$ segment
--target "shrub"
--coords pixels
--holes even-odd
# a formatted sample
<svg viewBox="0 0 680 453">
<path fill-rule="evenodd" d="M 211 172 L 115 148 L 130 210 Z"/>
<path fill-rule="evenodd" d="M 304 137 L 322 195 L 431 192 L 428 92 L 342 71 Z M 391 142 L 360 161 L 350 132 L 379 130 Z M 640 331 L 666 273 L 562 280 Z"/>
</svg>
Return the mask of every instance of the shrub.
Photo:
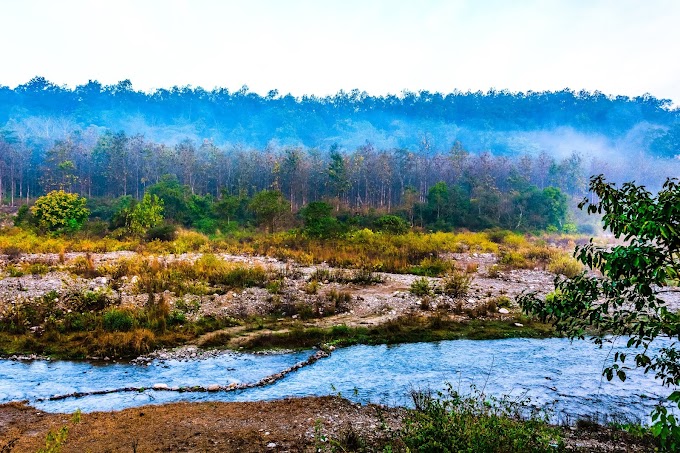
<svg viewBox="0 0 680 453">
<path fill-rule="evenodd" d="M 163 224 L 158 226 L 150 228 L 147 231 L 145 238 L 148 241 L 152 241 L 156 240 L 160 241 L 169 242 L 175 240 L 177 232 L 176 226 L 171 224 Z"/>
<path fill-rule="evenodd" d="M 464 297 L 467 295 L 472 280 L 472 276 L 458 272 L 452 272 L 442 279 L 441 286 L 441 292 L 456 299 Z"/>
<path fill-rule="evenodd" d="M 32 208 L 32 212 L 41 230 L 57 233 L 79 230 L 89 215 L 89 210 L 85 207 L 86 199 L 75 194 L 65 192 L 61 190 L 59 191 L 53 191 L 37 199 L 34 206 Z"/>
<path fill-rule="evenodd" d="M 13 263 L 14 263 L 19 261 L 23 252 L 22 251 L 19 247 L 12 245 L 8 246 L 3 249 L 4 254 L 7 255 L 7 260 Z"/>
<path fill-rule="evenodd" d="M 327 295 L 327 299 L 330 305 L 327 309 L 328 315 L 333 314 L 339 312 L 344 312 L 349 309 L 349 305 L 351 301 L 351 293 L 344 291 L 339 291 L 331 290 Z"/>
<path fill-rule="evenodd" d="M 215 347 L 220 347 L 224 346 L 228 344 L 232 337 L 228 332 L 222 331 L 216 331 L 204 335 L 198 342 L 198 346 L 202 348 Z"/>
<path fill-rule="evenodd" d="M 66 297 L 72 301 L 74 309 L 81 311 L 99 311 L 104 309 L 109 305 L 110 301 L 106 293 L 101 291 L 85 291 L 81 293 L 72 294 Z"/>
<path fill-rule="evenodd" d="M 97 277 L 100 275 L 95 266 L 91 254 L 88 253 L 84 256 L 79 256 L 73 261 L 72 268 L 73 273 L 88 278 L 92 278 Z"/>
<path fill-rule="evenodd" d="M 432 294 L 432 288 L 428 279 L 422 276 L 421 278 L 414 280 L 410 287 L 410 292 L 417 296 L 426 296 Z"/>
<path fill-rule="evenodd" d="M 560 255 L 548 264 L 548 270 L 553 273 L 563 275 L 568 278 L 572 278 L 580 274 L 583 269 L 582 265 L 575 259 L 569 256 L 565 255 Z"/>
<path fill-rule="evenodd" d="M 134 324 L 134 319 L 131 313 L 125 310 L 116 309 L 112 309 L 104 313 L 103 320 L 103 326 L 105 330 L 112 331 L 121 331 L 123 332 L 131 330 Z"/>
<path fill-rule="evenodd" d="M 44 263 L 36 262 L 28 265 L 26 269 L 29 274 L 34 275 L 44 275 L 48 273 L 49 271 L 49 266 Z"/>
<path fill-rule="evenodd" d="M 143 235 L 152 228 L 158 228 L 163 220 L 163 200 L 156 195 L 146 193 L 141 201 L 133 204 L 130 208 L 125 210 L 122 214 L 125 219 L 125 225 L 128 232 L 134 235 Z"/>
<path fill-rule="evenodd" d="M 386 233 L 399 235 L 404 234 L 409 230 L 409 226 L 407 222 L 402 218 L 397 216 L 391 215 L 385 215 L 380 217 L 376 220 L 375 225 L 378 230 Z"/>
<path fill-rule="evenodd" d="M 10 264 L 5 269 L 9 276 L 12 277 L 21 277 L 25 274 L 22 268 L 18 267 L 14 265 Z"/>
<path fill-rule="evenodd" d="M 311 294 L 309 295 L 317 294 L 318 290 L 319 284 L 317 280 L 310 280 L 305 286 L 304 290 L 306 294 Z"/>
<path fill-rule="evenodd" d="M 550 452 L 561 451 L 564 447 L 559 427 L 550 426 L 547 422 L 547 417 L 538 415 L 532 410 L 529 399 L 514 401 L 507 398 L 500 399 L 490 398 L 475 389 L 471 396 L 461 396 L 449 386 L 447 393 L 439 393 L 436 397 L 427 392 L 414 392 L 412 396 L 416 409 L 408 414 L 400 439 L 409 451 L 443 452 L 466 451 L 501 452 Z"/>
<path fill-rule="evenodd" d="M 416 275 L 434 277 L 439 276 L 452 269 L 452 265 L 450 261 L 445 261 L 437 257 L 428 257 L 423 259 L 422 259 L 419 265 L 411 268 L 410 272 Z"/>
<path fill-rule="evenodd" d="M 186 321 L 186 314 L 183 312 L 179 310 L 173 310 L 168 314 L 167 324 L 171 326 L 180 325 L 184 324 Z"/>
</svg>

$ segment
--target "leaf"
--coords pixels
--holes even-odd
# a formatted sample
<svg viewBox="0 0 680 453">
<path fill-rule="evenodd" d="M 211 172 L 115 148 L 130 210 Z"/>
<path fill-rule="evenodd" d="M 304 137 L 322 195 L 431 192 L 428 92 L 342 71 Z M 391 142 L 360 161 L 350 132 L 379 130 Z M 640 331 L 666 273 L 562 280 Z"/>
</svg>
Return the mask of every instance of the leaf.
<svg viewBox="0 0 680 453">
<path fill-rule="evenodd" d="M 625 382 L 626 378 L 626 374 L 624 370 L 619 369 L 617 372 L 617 377 L 623 382 Z"/>
</svg>

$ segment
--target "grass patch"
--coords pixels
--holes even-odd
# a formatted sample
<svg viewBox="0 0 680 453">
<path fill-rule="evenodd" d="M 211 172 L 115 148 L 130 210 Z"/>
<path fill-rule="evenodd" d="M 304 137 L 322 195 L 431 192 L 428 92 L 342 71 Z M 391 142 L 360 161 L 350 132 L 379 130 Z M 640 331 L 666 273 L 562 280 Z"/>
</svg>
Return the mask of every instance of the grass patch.
<svg viewBox="0 0 680 453">
<path fill-rule="evenodd" d="M 342 325 L 327 328 L 305 327 L 300 323 L 294 323 L 291 328 L 285 331 L 266 332 L 261 335 L 251 335 L 241 344 L 245 349 L 256 350 L 282 348 L 305 348 L 325 344 L 340 346 L 359 344 L 391 344 L 464 339 L 475 339 L 482 340 L 521 337 L 534 338 L 544 338 L 555 336 L 552 326 L 522 318 L 523 327 L 514 326 L 514 321 L 480 320 L 471 320 L 467 322 L 460 322 L 437 316 L 422 316 L 406 315 L 373 327 L 353 327 Z M 262 327 L 276 328 L 276 325 Z"/>
<path fill-rule="evenodd" d="M 414 392 L 412 396 L 416 409 L 408 413 L 404 427 L 398 436 L 397 447 L 403 447 L 406 451 L 449 452 L 531 452 L 535 453 L 564 451 L 561 429 L 548 424 L 547 415 L 534 412 L 526 399 L 514 400 L 507 398 L 501 399 L 490 397 L 475 389 L 470 395 L 463 396 L 449 386 L 448 391 L 439 393 L 435 396 L 428 392 Z"/>
</svg>

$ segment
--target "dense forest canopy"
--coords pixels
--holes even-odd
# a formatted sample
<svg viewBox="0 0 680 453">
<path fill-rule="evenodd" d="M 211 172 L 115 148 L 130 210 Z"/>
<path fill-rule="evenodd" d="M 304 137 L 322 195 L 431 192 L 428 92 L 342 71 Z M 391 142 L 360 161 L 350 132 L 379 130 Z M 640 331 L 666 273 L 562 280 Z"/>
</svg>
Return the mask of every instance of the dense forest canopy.
<svg viewBox="0 0 680 453">
<path fill-rule="evenodd" d="M 342 91 L 328 97 L 280 95 L 275 89 L 265 96 L 250 92 L 246 86 L 237 91 L 219 88 L 208 91 L 188 86 L 157 90 L 150 93 L 135 91 L 129 79 L 107 87 L 94 80 L 71 89 L 53 84 L 41 77 L 37 77 L 13 89 L 0 86 L 0 124 L 45 139 L 63 139 L 68 133 L 91 126 L 134 134 L 142 133 L 149 139 L 173 145 L 186 138 L 198 141 L 206 139 L 217 145 L 235 144 L 260 149 L 272 143 L 277 145 L 326 148 L 335 143 L 350 149 L 368 142 L 379 148 L 406 148 L 413 151 L 429 147 L 443 150 L 458 140 L 473 152 L 491 151 L 497 154 L 506 153 L 552 151 L 546 131 L 557 131 L 556 137 L 561 140 L 581 138 L 578 147 L 618 146 L 623 143 L 650 151 L 659 156 L 671 157 L 677 154 L 680 135 L 679 110 L 671 108 L 671 101 L 646 95 L 632 98 L 624 96 L 607 96 L 599 92 L 572 91 L 512 93 L 507 91 L 435 93 L 427 91 L 405 92 L 400 95 L 372 96 L 358 90 Z M 574 143 L 564 143 L 568 151 L 588 152 L 592 149 L 574 149 Z"/>
<path fill-rule="evenodd" d="M 670 101 L 647 96 L 633 98 L 578 91 L 511 93 L 506 91 L 435 93 L 425 91 L 375 97 L 356 90 L 325 97 L 305 96 L 298 98 L 272 91 L 265 97 L 251 92 L 245 87 L 237 91 L 181 87 L 146 93 L 134 90 L 129 80 L 105 87 L 94 80 L 70 90 L 38 77 L 16 88 L 0 87 L 0 201 L 14 206 L 57 188 L 95 198 L 131 197 L 139 201 L 150 186 L 180 193 L 182 198 L 210 204 L 236 197 L 243 200 L 265 190 L 280 190 L 293 213 L 312 201 L 327 200 L 339 210 L 398 212 L 413 225 L 528 228 L 562 227 L 567 218 L 549 213 L 565 204 L 564 195 L 580 198 L 587 193 L 588 176 L 603 173 L 613 181 L 634 180 L 655 189 L 666 177 L 680 175 L 680 110 L 672 108 Z"/>
</svg>

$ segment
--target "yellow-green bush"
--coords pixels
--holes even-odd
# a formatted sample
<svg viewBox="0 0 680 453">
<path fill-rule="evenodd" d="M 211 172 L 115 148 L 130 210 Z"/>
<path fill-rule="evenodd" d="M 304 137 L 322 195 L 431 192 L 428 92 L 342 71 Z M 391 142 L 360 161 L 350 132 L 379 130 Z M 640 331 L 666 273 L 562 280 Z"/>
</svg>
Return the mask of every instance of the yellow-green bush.
<svg viewBox="0 0 680 453">
<path fill-rule="evenodd" d="M 563 275 L 569 278 L 575 277 L 577 275 L 582 272 L 583 268 L 582 264 L 572 257 L 565 254 L 560 255 L 555 257 L 548 265 L 547 269 L 551 272 L 557 274 Z"/>
</svg>

